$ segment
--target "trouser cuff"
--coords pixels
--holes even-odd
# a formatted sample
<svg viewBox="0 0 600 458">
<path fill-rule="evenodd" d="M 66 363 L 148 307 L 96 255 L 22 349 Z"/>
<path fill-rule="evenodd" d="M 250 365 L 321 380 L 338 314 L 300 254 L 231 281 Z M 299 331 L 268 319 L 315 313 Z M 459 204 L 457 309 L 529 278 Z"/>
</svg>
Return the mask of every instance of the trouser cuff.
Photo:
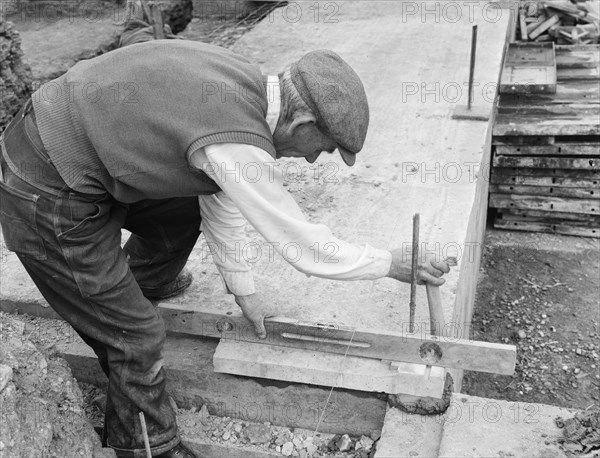
<svg viewBox="0 0 600 458">
<path fill-rule="evenodd" d="M 147 458 L 146 452 L 144 448 L 140 449 L 122 449 L 112 446 L 108 441 L 108 446 L 115 450 L 117 457 L 122 458 Z M 170 450 L 176 446 L 181 442 L 181 438 L 177 435 L 171 440 L 164 444 L 156 446 L 150 448 L 152 456 L 154 457 L 164 453 Z"/>
</svg>

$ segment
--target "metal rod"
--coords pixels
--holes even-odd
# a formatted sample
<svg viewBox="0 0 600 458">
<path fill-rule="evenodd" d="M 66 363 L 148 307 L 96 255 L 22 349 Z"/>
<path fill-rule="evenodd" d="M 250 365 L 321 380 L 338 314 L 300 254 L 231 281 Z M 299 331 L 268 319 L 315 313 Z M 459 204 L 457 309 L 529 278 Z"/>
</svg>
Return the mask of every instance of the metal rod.
<svg viewBox="0 0 600 458">
<path fill-rule="evenodd" d="M 149 438 L 148 436 L 144 413 L 140 410 L 139 415 L 140 421 L 142 429 L 142 432 L 144 443 L 147 458 L 152 458 L 152 455 L 149 442 Z"/>
<path fill-rule="evenodd" d="M 468 91 L 468 100 L 467 109 L 471 110 L 472 103 L 473 89 L 473 84 L 475 64 L 476 54 L 477 30 L 478 26 L 473 24 L 472 31 L 471 51 L 470 64 L 469 78 Z"/>
<path fill-rule="evenodd" d="M 412 255 L 411 270 L 411 280 L 410 303 L 409 332 L 414 332 L 414 327 L 416 304 L 417 278 L 418 270 L 419 233 L 420 217 L 419 213 L 415 213 L 413 217 Z"/>
</svg>

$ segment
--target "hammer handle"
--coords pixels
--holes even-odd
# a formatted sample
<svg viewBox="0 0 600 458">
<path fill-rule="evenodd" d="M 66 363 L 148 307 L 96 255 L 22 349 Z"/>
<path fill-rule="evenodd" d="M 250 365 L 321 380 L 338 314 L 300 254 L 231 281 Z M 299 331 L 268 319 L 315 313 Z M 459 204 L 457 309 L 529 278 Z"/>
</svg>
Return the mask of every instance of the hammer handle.
<svg viewBox="0 0 600 458">
<path fill-rule="evenodd" d="M 426 283 L 426 291 L 429 309 L 431 332 L 432 335 L 441 335 L 445 324 L 439 287 Z"/>
</svg>

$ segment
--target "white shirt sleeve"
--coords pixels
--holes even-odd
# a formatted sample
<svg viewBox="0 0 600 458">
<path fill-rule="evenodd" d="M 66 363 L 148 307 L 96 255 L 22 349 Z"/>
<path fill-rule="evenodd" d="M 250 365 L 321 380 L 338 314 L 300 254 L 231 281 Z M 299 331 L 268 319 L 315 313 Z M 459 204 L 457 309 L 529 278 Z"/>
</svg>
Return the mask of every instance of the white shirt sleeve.
<svg viewBox="0 0 600 458">
<path fill-rule="evenodd" d="M 199 196 L 200 211 L 202 220 L 201 229 L 204 234 L 208 248 L 211 253 L 213 260 L 225 283 L 226 292 L 240 296 L 244 296 L 256 293 L 251 268 L 246 261 L 244 254 L 244 248 L 246 244 L 246 239 L 244 231 L 246 220 L 235 205 L 223 191 L 215 194 Z"/>
<path fill-rule="evenodd" d="M 308 222 L 293 198 L 283 187 L 283 178 L 273 158 L 265 151 L 257 147 L 241 144 L 215 144 L 193 152 L 189 163 L 208 174 L 218 185 L 246 219 L 265 239 L 272 247 L 298 270 L 308 275 L 337 280 L 377 279 L 387 275 L 391 264 L 391 253 L 385 250 L 376 249 L 367 244 L 359 247 L 335 237 L 327 226 Z M 231 213 L 231 206 L 211 205 L 212 222 L 227 221 L 226 211 Z M 209 230 L 215 242 L 235 243 L 236 237 L 226 237 L 227 227 L 217 231 L 214 223 Z M 247 264 L 239 257 L 242 263 L 236 267 L 232 264 L 224 265 L 220 268 L 234 272 L 246 272 Z M 213 199 L 220 199 L 222 193 L 218 193 Z M 201 198 L 201 204 L 207 202 L 208 198 Z"/>
</svg>

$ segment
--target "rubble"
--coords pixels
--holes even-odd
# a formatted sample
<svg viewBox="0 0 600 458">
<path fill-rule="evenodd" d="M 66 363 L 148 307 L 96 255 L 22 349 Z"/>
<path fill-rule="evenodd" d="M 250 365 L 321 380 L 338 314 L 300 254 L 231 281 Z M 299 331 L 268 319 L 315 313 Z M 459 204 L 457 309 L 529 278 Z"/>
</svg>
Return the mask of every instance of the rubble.
<svg viewBox="0 0 600 458">
<path fill-rule="evenodd" d="M 199 412 L 197 408 L 187 409 L 178 409 L 178 425 L 183 437 L 191 437 L 199 439 L 207 439 L 217 444 L 230 447 L 241 447 L 247 450 L 266 451 L 274 452 L 286 456 L 297 456 L 306 458 L 334 456 L 340 458 L 367 458 L 374 455 L 376 440 L 366 436 L 354 437 L 347 434 L 341 435 L 336 435 L 311 431 L 298 428 L 293 429 L 285 427 L 272 425 L 268 423 L 254 423 L 250 421 L 210 415 L 204 405 Z M 372 433 L 378 439 L 379 431 Z"/>
<path fill-rule="evenodd" d="M 0 105 L 0 133 L 10 121 L 12 117 L 21 107 L 32 92 L 32 80 L 31 69 L 22 60 L 21 41 L 19 33 L 15 30 L 13 24 L 0 17 L 0 94 L 2 94 Z"/>
<path fill-rule="evenodd" d="M 107 458 L 115 456 L 113 450 L 101 448 L 100 440 L 90 423 L 86 419 L 82 405 L 82 394 L 66 362 L 55 355 L 41 352 L 24 334 L 25 323 L 4 313 L 0 313 L 1 343 L 0 348 L 0 447 L 2 456 L 14 458 L 25 458 L 42 456 Z"/>
<path fill-rule="evenodd" d="M 563 429 L 563 435 L 559 442 L 562 448 L 568 456 L 574 456 L 582 454 L 586 454 L 600 450 L 600 407 L 596 407 L 587 411 L 579 412 L 573 417 L 566 420 L 560 417 L 555 420 L 558 427 Z"/>
</svg>

